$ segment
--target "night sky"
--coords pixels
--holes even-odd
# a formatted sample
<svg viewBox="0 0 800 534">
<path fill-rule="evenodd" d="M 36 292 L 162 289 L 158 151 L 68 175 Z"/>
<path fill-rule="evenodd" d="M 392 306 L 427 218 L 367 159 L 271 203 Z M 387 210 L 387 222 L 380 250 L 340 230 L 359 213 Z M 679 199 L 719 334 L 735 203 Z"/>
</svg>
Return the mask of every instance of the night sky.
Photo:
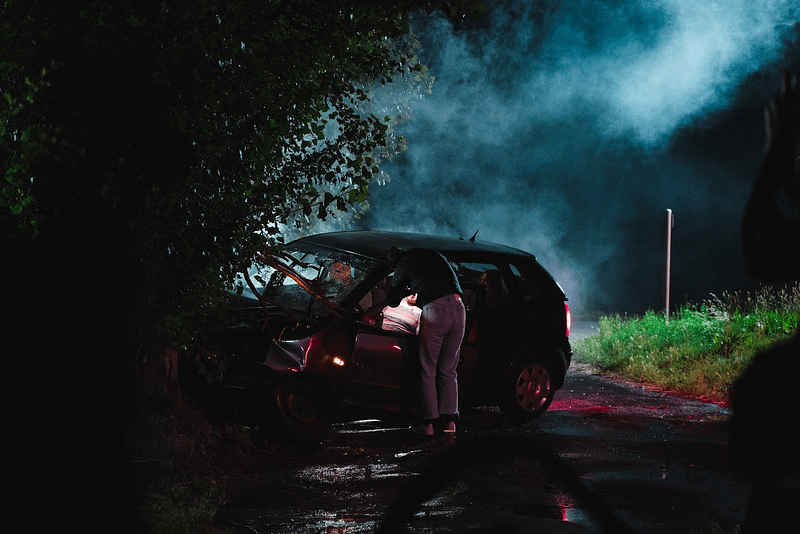
<svg viewBox="0 0 800 534">
<path fill-rule="evenodd" d="M 414 104 L 413 119 L 401 125 L 409 150 L 382 167 L 392 178 L 386 185 L 372 187 L 368 216 L 359 223 L 362 228 L 427 232 L 470 237 L 511 245 L 534 253 L 564 288 L 578 317 L 601 313 L 640 314 L 649 309 L 663 309 L 667 207 L 674 211 L 671 303 L 698 302 L 724 291 L 753 290 L 759 283 L 745 274 L 740 247 L 740 218 L 759 166 L 764 141 L 763 108 L 779 88 L 779 72 L 788 67 L 800 71 L 800 8 L 795 1 L 737 0 L 708 4 L 694 0 L 667 0 L 647 2 L 599 0 L 532 1 L 488 0 L 480 22 L 454 26 L 438 15 L 418 15 L 411 25 L 423 44 L 420 57 L 436 78 L 432 94 Z"/>
</svg>

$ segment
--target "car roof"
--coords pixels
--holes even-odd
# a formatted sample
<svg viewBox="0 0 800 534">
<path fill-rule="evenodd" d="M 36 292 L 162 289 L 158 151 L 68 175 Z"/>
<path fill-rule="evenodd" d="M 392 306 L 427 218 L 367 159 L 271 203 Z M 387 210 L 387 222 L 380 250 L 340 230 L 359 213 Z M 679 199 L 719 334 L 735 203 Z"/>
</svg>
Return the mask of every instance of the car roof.
<svg viewBox="0 0 800 534">
<path fill-rule="evenodd" d="M 391 245 L 407 250 L 415 248 L 428 248 L 436 250 L 445 255 L 450 255 L 468 252 L 477 252 L 501 255 L 520 256 L 535 259 L 532 254 L 512 247 L 484 241 L 419 233 L 356 230 L 317 234 L 299 239 L 293 243 L 312 243 L 372 258 L 384 262 Z"/>
</svg>

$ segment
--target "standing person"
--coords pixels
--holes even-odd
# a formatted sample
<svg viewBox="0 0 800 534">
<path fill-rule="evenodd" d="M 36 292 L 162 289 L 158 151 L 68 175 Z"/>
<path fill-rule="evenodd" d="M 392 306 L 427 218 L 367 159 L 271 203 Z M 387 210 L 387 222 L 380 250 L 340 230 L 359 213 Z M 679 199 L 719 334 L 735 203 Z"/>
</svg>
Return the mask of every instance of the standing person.
<svg viewBox="0 0 800 534">
<path fill-rule="evenodd" d="M 439 253 L 430 249 L 413 249 L 406 251 L 391 246 L 387 261 L 394 272 L 391 282 L 392 294 L 400 292 L 417 294 L 416 306 L 422 308 L 419 333 L 419 351 L 423 402 L 422 423 L 412 427 L 412 431 L 429 436 L 434 434 L 433 426 L 434 422 L 442 423 L 444 432 L 455 432 L 455 420 L 458 414 L 457 366 L 459 359 L 460 346 L 463 339 L 466 320 L 465 308 L 461 298 L 462 290 L 455 273 L 447 260 Z"/>
</svg>

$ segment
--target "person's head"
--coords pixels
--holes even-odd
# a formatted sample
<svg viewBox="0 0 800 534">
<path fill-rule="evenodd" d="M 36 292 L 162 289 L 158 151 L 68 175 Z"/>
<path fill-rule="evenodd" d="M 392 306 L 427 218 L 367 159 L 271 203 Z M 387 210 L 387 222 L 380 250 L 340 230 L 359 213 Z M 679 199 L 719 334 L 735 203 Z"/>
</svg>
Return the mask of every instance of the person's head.
<svg viewBox="0 0 800 534">
<path fill-rule="evenodd" d="M 487 298 L 496 299 L 505 298 L 505 288 L 499 271 L 494 270 L 490 271 L 485 271 L 481 276 L 479 283 L 486 288 Z"/>
<path fill-rule="evenodd" d="M 391 246 L 387 254 L 387 262 L 391 270 L 394 270 L 405 251 L 395 246 Z"/>
<path fill-rule="evenodd" d="M 498 289 L 502 287 L 502 282 L 499 271 L 486 271 L 481 274 L 479 284 L 494 289 Z"/>
<path fill-rule="evenodd" d="M 349 283 L 352 279 L 352 274 L 350 266 L 338 261 L 331 264 L 330 274 L 330 278 L 339 282 L 344 283 Z"/>
</svg>

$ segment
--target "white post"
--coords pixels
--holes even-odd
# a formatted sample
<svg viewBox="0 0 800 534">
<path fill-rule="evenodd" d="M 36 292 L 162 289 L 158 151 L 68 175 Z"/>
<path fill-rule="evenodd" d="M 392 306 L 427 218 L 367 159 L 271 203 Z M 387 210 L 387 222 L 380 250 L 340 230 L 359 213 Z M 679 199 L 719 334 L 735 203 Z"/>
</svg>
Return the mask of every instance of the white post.
<svg viewBox="0 0 800 534">
<path fill-rule="evenodd" d="M 666 268 L 665 315 L 666 323 L 669 324 L 670 293 L 670 280 L 671 258 L 671 250 L 672 228 L 674 224 L 673 214 L 671 209 L 667 209 L 667 229 L 666 252 Z"/>
</svg>

